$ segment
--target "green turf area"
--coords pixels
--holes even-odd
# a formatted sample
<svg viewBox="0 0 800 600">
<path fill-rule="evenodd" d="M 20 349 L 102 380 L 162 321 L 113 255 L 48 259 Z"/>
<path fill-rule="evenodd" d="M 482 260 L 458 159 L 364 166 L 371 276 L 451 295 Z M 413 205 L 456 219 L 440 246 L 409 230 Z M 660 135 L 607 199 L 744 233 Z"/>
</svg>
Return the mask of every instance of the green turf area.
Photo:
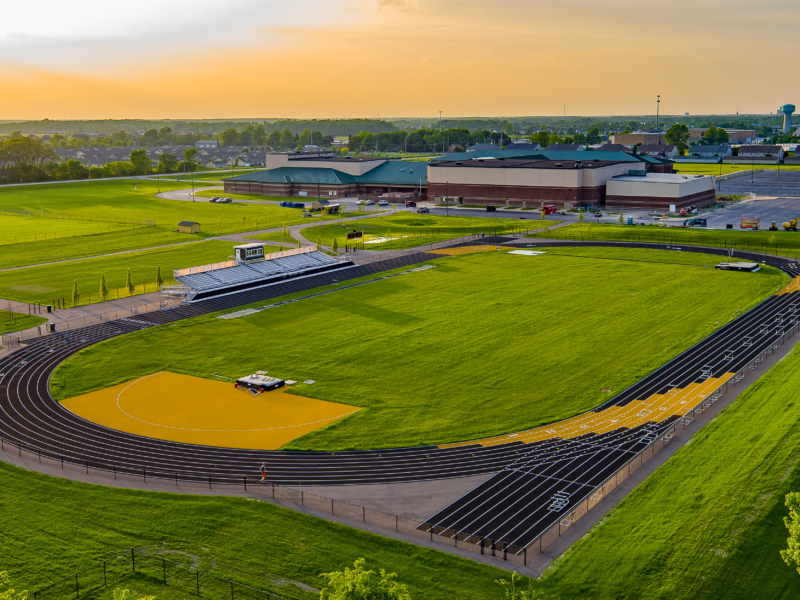
<svg viewBox="0 0 800 600">
<path fill-rule="evenodd" d="M 80 297 L 79 305 L 101 301 L 99 294 L 101 276 L 105 274 L 107 287 L 111 291 L 109 299 L 127 295 L 123 288 L 126 282 L 127 268 L 131 269 L 133 283 L 140 286 L 136 293 L 157 291 L 155 286 L 157 266 L 161 265 L 162 278 L 167 283 L 172 280 L 172 270 L 224 261 L 231 255 L 232 242 L 211 240 L 177 247 L 146 250 L 99 258 L 91 258 L 69 262 L 37 266 L 0 272 L 0 297 L 26 302 L 50 303 L 54 299 L 66 298 L 70 307 L 73 281 L 77 280 Z M 141 284 L 150 284 L 145 290 Z"/>
<path fill-rule="evenodd" d="M 527 237 L 543 238 L 547 239 L 645 242 L 703 246 L 765 253 L 796 258 L 800 258 L 800 233 L 784 231 L 710 230 L 685 227 L 633 226 L 608 224 L 576 223 L 555 230 L 531 234 Z"/>
<path fill-rule="evenodd" d="M 113 232 L 73 238 L 67 238 L 0 246 L 0 269 L 65 260 L 88 256 L 97 256 L 148 248 L 179 245 L 201 240 L 207 237 L 201 234 L 182 234 L 159 227 L 148 227 L 118 232 Z"/>
<path fill-rule="evenodd" d="M 48 211 L 54 215 L 87 221 L 87 226 L 93 223 L 86 220 L 91 219 L 100 223 L 139 222 L 148 221 L 168 230 L 175 229 L 180 221 L 194 221 L 200 223 L 202 233 L 215 235 L 237 233 L 281 226 L 287 221 L 289 225 L 304 222 L 302 210 L 282 207 L 276 205 L 244 203 L 222 204 L 161 199 L 155 197 L 159 184 L 153 180 L 117 180 L 109 181 L 95 180 L 80 183 L 0 188 L 0 210 L 15 210 Z M 160 185 L 161 192 L 188 188 L 185 183 L 162 181 Z M 316 217 L 324 220 L 333 217 Z"/>
<path fill-rule="evenodd" d="M 393 250 L 419 246 L 484 232 L 488 235 L 500 234 L 514 230 L 520 230 L 531 227 L 528 221 L 524 223 L 517 219 L 484 218 L 400 213 L 381 217 L 367 218 L 354 222 L 325 225 L 304 229 L 301 234 L 307 239 L 314 242 L 320 239 L 323 245 L 330 246 L 335 236 L 340 249 L 346 244 L 361 243 L 366 250 Z M 355 230 L 364 232 L 364 238 L 348 241 L 346 237 L 347 233 Z"/>
<path fill-rule="evenodd" d="M 46 318 L 25 314 L 10 312 L 4 310 L 0 310 L 0 334 L 4 334 L 19 331 L 40 325 L 46 322 Z"/>
<path fill-rule="evenodd" d="M 705 163 L 674 163 L 673 170 L 678 173 L 716 175 L 738 172 L 756 170 L 796 170 L 800 169 L 800 165 L 778 165 L 774 164 L 768 165 L 762 164 L 749 165 L 751 164 Z"/>
<path fill-rule="evenodd" d="M 402 582 L 409 586 L 412 599 L 492 599 L 501 597 L 494 581 L 509 574 L 490 566 L 347 527 L 259 501 L 241 498 L 185 495 L 135 491 L 83 484 L 41 475 L 0 463 L 0 506 L 3 510 L 2 535 L 3 570 L 8 570 L 17 589 L 35 589 L 129 547 L 145 547 L 174 561 L 188 565 L 196 562 L 199 569 L 295 600 L 314 599 L 319 595 L 299 588 L 298 583 L 318 590 L 323 582 L 319 574 L 352 566 L 356 558 L 367 558 L 367 567 L 397 572 Z M 159 600 L 182 599 L 195 596 L 166 586 L 157 592 Z"/>
<path fill-rule="evenodd" d="M 796 465 L 800 451 L 800 413 L 797 409 L 797 389 L 800 384 L 800 353 L 795 350 L 693 437 L 692 441 L 638 487 L 601 524 L 575 544 L 564 559 L 544 577 L 545 597 L 565 599 L 610 598 L 690 600 L 723 598 L 733 600 L 761 599 L 788 600 L 800 597 L 800 574 L 783 562 L 778 552 L 786 547 L 788 532 L 781 519 L 789 513 L 783 503 L 787 492 L 800 490 L 800 470 Z"/>
<path fill-rule="evenodd" d="M 0 212 L 0 246 L 21 243 L 46 241 L 57 239 L 87 236 L 105 233 L 128 231 L 136 227 L 143 228 L 142 226 L 120 223 L 102 223 L 56 218 L 48 218 L 38 217 L 35 213 L 30 216 L 21 216 Z"/>
<path fill-rule="evenodd" d="M 246 237 L 248 239 L 277 242 L 295 247 L 297 246 L 297 240 L 292 237 L 288 232 L 288 231 L 284 234 L 283 230 L 279 231 L 261 234 Z"/>
<path fill-rule="evenodd" d="M 562 419 L 597 406 L 608 398 L 603 388 L 619 392 L 713 331 L 715 322 L 728 323 L 736 310 L 745 310 L 786 284 L 788 276 L 772 268 L 753 273 L 725 272 L 706 267 L 562 256 L 519 256 L 495 251 L 434 260 L 434 268 L 282 306 L 242 318 L 222 320 L 207 316 L 110 340 L 79 353 L 56 371 L 52 380 L 54 394 L 61 399 L 163 370 L 209 377 L 215 373 L 232 379 L 264 368 L 281 378 L 318 383 L 294 386 L 296 393 L 366 408 L 353 416 L 293 441 L 291 449 L 335 449 L 389 447 L 456 441 L 509 432 Z M 666 251 L 615 250 L 611 256 L 671 260 L 677 254 Z M 244 355 L 231 349 L 250 346 L 261 339 L 264 351 Z M 625 352 L 597 352 L 598 348 L 626 348 Z M 276 353 L 272 340 L 282 341 Z"/>
</svg>

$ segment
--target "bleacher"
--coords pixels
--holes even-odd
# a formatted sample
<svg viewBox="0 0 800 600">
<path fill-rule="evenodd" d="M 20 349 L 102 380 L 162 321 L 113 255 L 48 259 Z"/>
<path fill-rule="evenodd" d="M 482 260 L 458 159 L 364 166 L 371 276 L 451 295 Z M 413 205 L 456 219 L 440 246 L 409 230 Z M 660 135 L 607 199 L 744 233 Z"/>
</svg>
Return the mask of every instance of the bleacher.
<svg viewBox="0 0 800 600">
<path fill-rule="evenodd" d="M 222 294 L 256 287 L 276 281 L 325 271 L 353 266 L 351 262 L 339 260 L 315 250 L 286 256 L 281 256 L 253 262 L 232 261 L 225 266 L 193 273 L 184 273 L 194 269 L 186 269 L 175 272 L 175 278 L 181 285 L 167 290 L 173 295 L 179 291 L 186 301 L 206 298 Z"/>
</svg>

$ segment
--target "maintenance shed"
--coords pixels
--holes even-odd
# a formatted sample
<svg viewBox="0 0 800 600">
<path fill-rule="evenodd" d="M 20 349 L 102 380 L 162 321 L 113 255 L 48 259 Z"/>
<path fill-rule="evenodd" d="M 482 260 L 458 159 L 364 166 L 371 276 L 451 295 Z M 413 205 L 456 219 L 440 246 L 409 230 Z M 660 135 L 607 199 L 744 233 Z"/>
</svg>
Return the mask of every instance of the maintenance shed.
<svg viewBox="0 0 800 600">
<path fill-rule="evenodd" d="M 183 221 L 178 224 L 178 229 L 180 233 L 199 233 L 200 229 L 200 224 L 195 222 Z"/>
</svg>

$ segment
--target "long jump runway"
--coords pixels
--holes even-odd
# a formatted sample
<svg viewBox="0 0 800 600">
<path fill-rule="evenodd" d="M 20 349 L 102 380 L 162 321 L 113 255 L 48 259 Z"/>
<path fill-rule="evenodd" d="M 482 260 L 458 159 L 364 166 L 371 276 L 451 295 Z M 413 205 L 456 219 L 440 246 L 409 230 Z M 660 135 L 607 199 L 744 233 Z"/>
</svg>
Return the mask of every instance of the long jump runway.
<svg viewBox="0 0 800 600">
<path fill-rule="evenodd" d="M 781 258 L 739 253 L 737 259 L 754 260 L 782 269 L 793 278 L 792 285 L 752 309 L 596 409 L 554 425 L 482 440 L 435 446 L 355 452 L 313 453 L 253 450 L 193 445 L 139 436 L 107 428 L 77 416 L 49 396 L 49 377 L 57 366 L 74 353 L 103 340 L 158 325 L 431 260 L 431 255 L 419 254 L 315 276 L 196 303 L 184 307 L 119 320 L 41 338 L 0 360 L 0 436 L 45 456 L 95 468 L 147 477 L 205 482 L 241 484 L 243 476 L 253 477 L 262 461 L 267 461 L 271 481 L 285 485 L 349 485 L 421 481 L 491 474 L 488 480 L 433 516 L 423 526 L 436 532 L 455 532 L 523 549 L 640 451 L 667 435 L 677 422 L 688 417 L 717 387 L 736 377 L 800 320 L 800 270 L 796 263 Z M 664 249 L 664 244 L 574 243 L 568 244 Z M 688 251 L 724 254 L 716 249 L 684 248 Z M 536 247 L 566 245 L 537 240 Z M 505 240 L 486 238 L 485 243 L 494 244 Z"/>
</svg>

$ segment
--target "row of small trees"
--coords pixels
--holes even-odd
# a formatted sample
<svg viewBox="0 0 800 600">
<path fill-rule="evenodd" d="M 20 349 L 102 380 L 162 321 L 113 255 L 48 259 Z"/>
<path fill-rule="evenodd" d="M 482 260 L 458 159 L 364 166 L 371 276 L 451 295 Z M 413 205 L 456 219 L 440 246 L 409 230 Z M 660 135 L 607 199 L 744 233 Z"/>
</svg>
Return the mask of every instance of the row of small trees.
<svg viewBox="0 0 800 600">
<path fill-rule="evenodd" d="M 108 298 L 109 290 L 107 286 L 105 274 L 101 275 L 99 295 L 103 302 Z M 128 293 L 128 295 L 132 295 L 135 289 L 130 268 L 127 268 L 126 280 L 124 288 Z M 71 297 L 73 307 L 78 305 L 81 295 L 79 291 L 77 279 L 74 279 Z M 164 284 L 160 266 L 158 264 L 156 276 L 156 284 L 159 289 Z"/>
</svg>

